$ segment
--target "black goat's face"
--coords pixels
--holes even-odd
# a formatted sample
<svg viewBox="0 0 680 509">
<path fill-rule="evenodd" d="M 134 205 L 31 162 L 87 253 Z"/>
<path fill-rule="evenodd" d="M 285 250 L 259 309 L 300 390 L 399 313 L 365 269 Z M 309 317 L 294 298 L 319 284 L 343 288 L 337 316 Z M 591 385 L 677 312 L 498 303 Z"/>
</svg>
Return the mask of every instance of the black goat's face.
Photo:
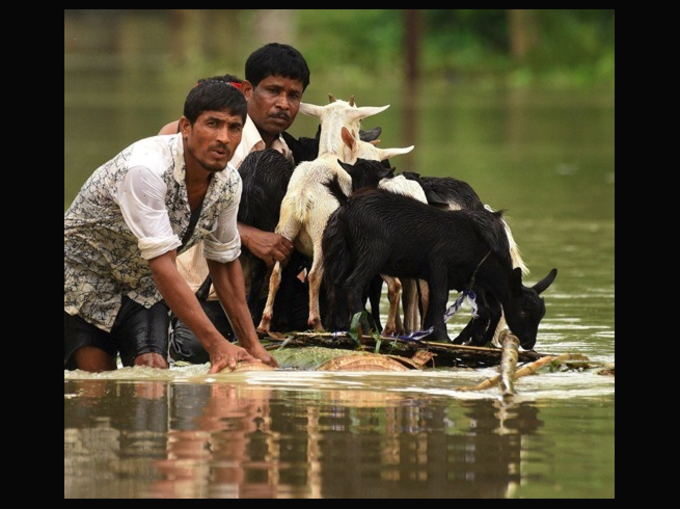
<svg viewBox="0 0 680 509">
<path fill-rule="evenodd" d="M 540 297 L 541 293 L 551 285 L 555 278 L 557 273 L 556 269 L 551 270 L 547 276 L 530 288 L 523 285 L 521 279 L 521 269 L 517 268 L 512 271 L 510 286 L 510 298 L 504 309 L 506 320 L 510 329 L 518 338 L 522 347 L 526 349 L 531 349 L 535 346 L 539 324 L 546 312 L 544 299 Z"/>
</svg>

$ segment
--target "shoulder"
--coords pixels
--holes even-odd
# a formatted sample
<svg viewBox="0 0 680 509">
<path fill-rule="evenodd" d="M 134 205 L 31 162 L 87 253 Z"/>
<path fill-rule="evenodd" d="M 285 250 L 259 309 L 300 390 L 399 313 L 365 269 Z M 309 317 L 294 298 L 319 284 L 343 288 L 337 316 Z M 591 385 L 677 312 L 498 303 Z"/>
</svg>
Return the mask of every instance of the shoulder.
<svg viewBox="0 0 680 509">
<path fill-rule="evenodd" d="M 178 135 L 158 135 L 137 141 L 130 146 L 129 161 L 131 165 L 139 165 L 153 167 L 159 165 L 163 167 L 176 158 L 178 152 L 182 154 L 181 139 Z"/>
<path fill-rule="evenodd" d="M 229 162 L 226 168 L 219 172 L 215 173 L 215 178 L 219 181 L 221 185 L 231 189 L 238 188 L 239 190 L 242 185 L 242 180 L 241 176 L 239 172 L 233 164 Z"/>
</svg>

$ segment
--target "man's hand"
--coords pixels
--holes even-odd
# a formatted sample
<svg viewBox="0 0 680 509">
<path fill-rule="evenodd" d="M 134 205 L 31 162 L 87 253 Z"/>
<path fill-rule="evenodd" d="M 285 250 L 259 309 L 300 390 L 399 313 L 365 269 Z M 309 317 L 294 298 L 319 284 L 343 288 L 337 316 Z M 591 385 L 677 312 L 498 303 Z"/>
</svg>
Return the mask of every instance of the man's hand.
<svg viewBox="0 0 680 509">
<path fill-rule="evenodd" d="M 251 362 L 255 360 L 253 356 L 247 352 L 244 348 L 234 345 L 226 340 L 218 342 L 209 350 L 210 360 L 211 367 L 210 365 L 209 373 L 217 373 L 227 367 L 234 369 L 236 366 L 238 361 L 247 361 Z"/>
<path fill-rule="evenodd" d="M 270 268 L 277 261 L 285 266 L 289 260 L 294 248 L 293 243 L 279 234 L 259 230 L 251 229 L 242 239 L 246 247 L 258 258 L 264 261 Z"/>
<path fill-rule="evenodd" d="M 257 343 L 249 347 L 247 347 L 252 356 L 266 364 L 272 367 L 277 367 L 278 364 L 274 357 L 263 347 L 261 343 L 257 342 Z"/>
</svg>

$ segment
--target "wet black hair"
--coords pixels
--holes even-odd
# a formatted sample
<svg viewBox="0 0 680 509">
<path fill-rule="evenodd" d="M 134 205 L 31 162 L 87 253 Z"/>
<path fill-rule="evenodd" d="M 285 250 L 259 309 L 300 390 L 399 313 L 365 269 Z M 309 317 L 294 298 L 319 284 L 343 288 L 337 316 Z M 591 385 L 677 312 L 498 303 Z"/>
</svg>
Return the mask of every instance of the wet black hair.
<svg viewBox="0 0 680 509">
<path fill-rule="evenodd" d="M 306 61 L 300 52 L 291 46 L 286 44 L 276 43 L 269 43 L 260 48 L 252 53 L 248 58 L 245 65 L 245 79 L 249 81 L 255 88 L 261 80 L 270 76 L 281 76 L 302 81 L 303 91 L 306 89 L 310 81 L 310 72 Z"/>
<path fill-rule="evenodd" d="M 222 79 L 214 79 L 208 78 L 200 81 L 189 93 L 185 102 L 183 114 L 189 121 L 193 125 L 200 114 L 205 111 L 218 111 L 229 110 L 232 115 L 238 115 L 242 117 L 245 125 L 247 113 L 247 103 L 243 94 L 239 88 Z"/>
<path fill-rule="evenodd" d="M 223 74 L 225 75 L 220 75 L 207 78 L 202 78 L 198 80 L 198 83 L 208 80 L 215 80 L 228 82 L 240 84 L 243 81 L 235 75 L 229 74 Z"/>
</svg>

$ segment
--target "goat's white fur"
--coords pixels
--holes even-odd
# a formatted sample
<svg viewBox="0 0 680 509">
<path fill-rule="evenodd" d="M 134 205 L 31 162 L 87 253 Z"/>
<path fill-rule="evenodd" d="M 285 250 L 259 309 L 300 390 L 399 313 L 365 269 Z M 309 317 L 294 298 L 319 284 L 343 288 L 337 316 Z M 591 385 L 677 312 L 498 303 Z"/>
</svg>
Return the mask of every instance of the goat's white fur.
<svg viewBox="0 0 680 509">
<path fill-rule="evenodd" d="M 309 286 L 309 313 L 308 324 L 316 330 L 323 330 L 320 317 L 319 302 L 320 287 L 323 275 L 323 255 L 321 245 L 322 235 L 329 217 L 339 205 L 324 184 L 336 176 L 344 193 L 348 196 L 352 193 L 352 177 L 338 164 L 337 159 L 353 165 L 358 157 L 385 159 L 397 154 L 409 152 L 413 147 L 402 149 L 380 149 L 358 139 L 361 119 L 383 111 L 388 107 L 358 107 L 345 101 L 337 100 L 325 106 L 319 106 L 302 103 L 300 109 L 304 114 L 316 116 L 321 120 L 321 132 L 318 156 L 316 160 L 300 163 L 294 170 L 281 206 L 280 219 L 275 231 L 293 242 L 296 249 L 313 260 L 308 276 Z M 275 296 L 281 281 L 281 266 L 277 261 L 272 271 L 267 301 L 257 332 L 268 332 L 271 324 Z"/>
</svg>

